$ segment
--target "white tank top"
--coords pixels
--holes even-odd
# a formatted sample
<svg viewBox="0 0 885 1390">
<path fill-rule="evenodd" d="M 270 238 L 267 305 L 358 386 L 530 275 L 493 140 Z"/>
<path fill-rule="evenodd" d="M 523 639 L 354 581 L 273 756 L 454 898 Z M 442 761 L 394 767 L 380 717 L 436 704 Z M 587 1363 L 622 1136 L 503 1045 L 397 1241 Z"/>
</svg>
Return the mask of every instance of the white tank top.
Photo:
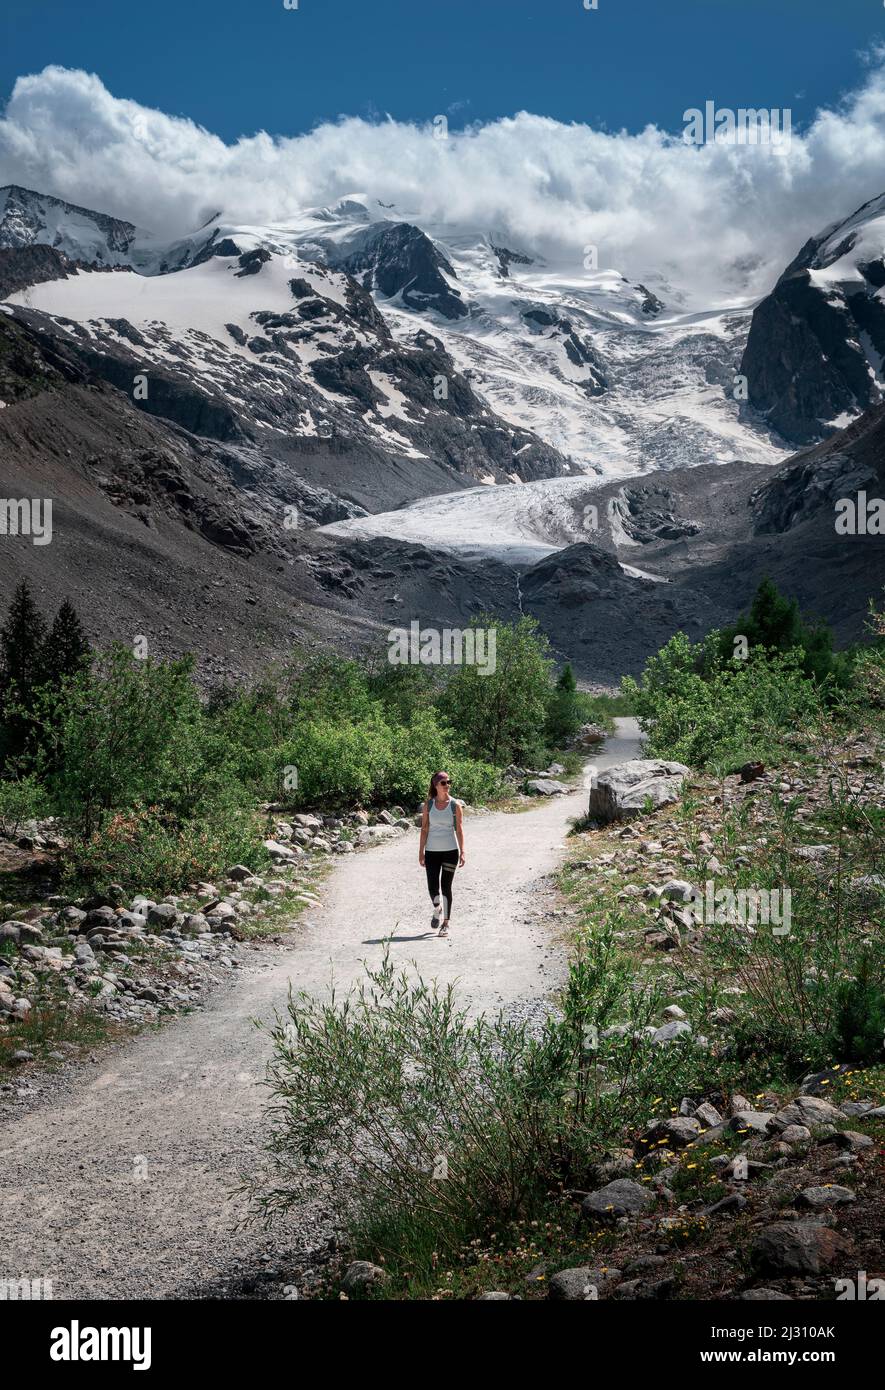
<svg viewBox="0 0 885 1390">
<path fill-rule="evenodd" d="M 455 800 L 451 797 L 446 807 L 441 810 L 437 808 L 435 798 L 429 801 L 429 831 L 425 849 L 435 852 L 458 849 L 458 845 L 455 833 Z"/>
</svg>

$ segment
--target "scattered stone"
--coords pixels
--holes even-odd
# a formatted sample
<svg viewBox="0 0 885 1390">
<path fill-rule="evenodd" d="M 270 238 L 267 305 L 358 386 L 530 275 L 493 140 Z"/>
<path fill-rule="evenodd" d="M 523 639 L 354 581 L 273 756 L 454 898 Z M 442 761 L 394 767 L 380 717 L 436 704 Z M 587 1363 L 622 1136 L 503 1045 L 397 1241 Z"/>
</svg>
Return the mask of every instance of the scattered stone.
<svg viewBox="0 0 885 1390">
<path fill-rule="evenodd" d="M 654 1197 L 647 1189 L 630 1179 L 618 1179 L 584 1198 L 581 1207 L 582 1216 L 586 1219 L 600 1223 L 616 1221 L 619 1217 L 641 1214 L 654 1204 Z"/>
<path fill-rule="evenodd" d="M 737 1295 L 737 1299 L 743 1301 L 794 1301 L 791 1296 L 780 1291 L 765 1287 L 759 1287 L 747 1290 Z"/>
<path fill-rule="evenodd" d="M 795 1201 L 798 1206 L 814 1209 L 823 1209 L 836 1205 L 845 1205 L 856 1201 L 856 1195 L 852 1190 L 836 1184 L 830 1185 L 812 1186 L 803 1190 Z"/>
<path fill-rule="evenodd" d="M 608 1269 L 585 1267 L 578 1267 L 561 1271 L 551 1277 L 548 1288 L 548 1297 L 553 1300 L 568 1301 L 595 1301 L 600 1290 L 614 1286 L 621 1279 L 621 1272 L 613 1268 Z"/>
<path fill-rule="evenodd" d="M 359 1294 L 386 1282 L 387 1276 L 382 1268 L 370 1262 L 360 1260 L 352 1262 L 348 1267 L 342 1281 L 342 1289 L 347 1295 Z"/>
<path fill-rule="evenodd" d="M 684 1020 L 675 1020 L 664 1025 L 653 1032 L 650 1036 L 650 1041 L 654 1044 L 664 1044 L 672 1042 L 684 1035 L 692 1033 L 691 1024 Z"/>
</svg>

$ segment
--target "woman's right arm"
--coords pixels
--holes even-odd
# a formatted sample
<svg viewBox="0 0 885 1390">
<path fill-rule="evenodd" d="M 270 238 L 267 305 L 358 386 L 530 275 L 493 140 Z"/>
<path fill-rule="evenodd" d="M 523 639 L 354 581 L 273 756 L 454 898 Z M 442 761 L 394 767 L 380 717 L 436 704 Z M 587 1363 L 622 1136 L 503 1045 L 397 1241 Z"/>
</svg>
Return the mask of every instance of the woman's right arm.
<svg viewBox="0 0 885 1390">
<path fill-rule="evenodd" d="M 425 862 L 425 847 L 429 831 L 429 819 L 427 802 L 424 802 L 422 810 L 422 821 L 419 845 L 419 865 L 424 866 Z"/>
</svg>

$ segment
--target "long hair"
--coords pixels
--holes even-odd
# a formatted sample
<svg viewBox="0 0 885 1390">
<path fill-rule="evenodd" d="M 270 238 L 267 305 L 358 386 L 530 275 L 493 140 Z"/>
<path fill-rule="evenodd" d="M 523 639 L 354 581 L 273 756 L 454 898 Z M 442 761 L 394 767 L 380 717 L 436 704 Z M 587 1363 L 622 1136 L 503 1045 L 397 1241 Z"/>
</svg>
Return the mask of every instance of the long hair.
<svg viewBox="0 0 885 1390">
<path fill-rule="evenodd" d="M 439 779 L 445 775 L 445 770 L 441 770 L 434 773 L 430 782 L 429 799 L 433 800 L 436 796 L 436 790 Z"/>
</svg>

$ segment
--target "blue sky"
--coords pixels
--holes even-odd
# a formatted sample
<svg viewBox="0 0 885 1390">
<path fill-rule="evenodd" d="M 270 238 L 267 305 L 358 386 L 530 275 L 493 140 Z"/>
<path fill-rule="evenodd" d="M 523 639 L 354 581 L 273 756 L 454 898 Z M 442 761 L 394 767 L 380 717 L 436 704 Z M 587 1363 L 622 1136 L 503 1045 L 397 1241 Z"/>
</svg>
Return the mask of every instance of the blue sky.
<svg viewBox="0 0 885 1390">
<path fill-rule="evenodd" d="M 424 121 L 444 111 L 452 128 L 525 110 L 611 130 L 640 130 L 648 121 L 676 131 L 684 109 L 712 98 L 722 106 L 791 107 L 794 125 L 809 121 L 818 105 L 833 103 L 860 79 L 860 52 L 885 38 L 885 7 L 876 0 L 598 0 L 598 11 L 585 11 L 581 0 L 299 0 L 297 12 L 274 0 L 150 0 L 149 4 L 122 4 L 120 0 L 88 0 L 85 6 L 61 0 L 5 0 L 0 25 L 0 101 L 6 103 L 16 78 L 51 63 L 95 72 L 113 94 L 192 119 L 229 141 L 264 129 L 274 135 L 298 134 L 342 114 Z"/>
</svg>

